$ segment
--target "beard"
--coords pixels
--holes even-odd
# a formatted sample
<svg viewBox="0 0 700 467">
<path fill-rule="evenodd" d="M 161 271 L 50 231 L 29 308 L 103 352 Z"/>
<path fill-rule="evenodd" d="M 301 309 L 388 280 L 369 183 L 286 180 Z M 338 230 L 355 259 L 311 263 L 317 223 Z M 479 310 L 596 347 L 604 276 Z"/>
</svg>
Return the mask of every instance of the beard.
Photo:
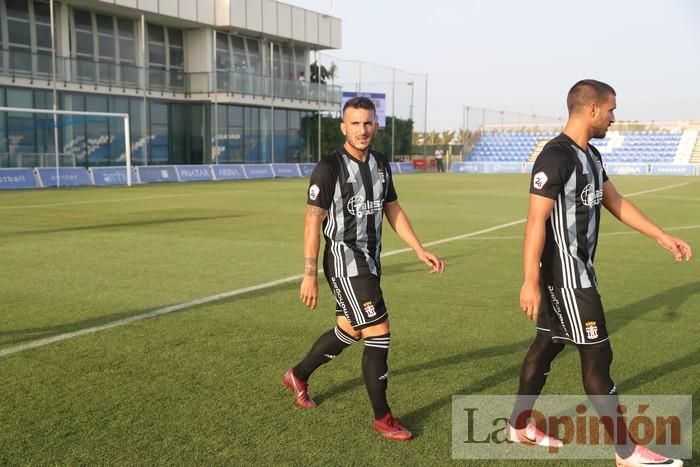
<svg viewBox="0 0 700 467">
<path fill-rule="evenodd" d="M 592 136 L 593 138 L 597 138 L 601 139 L 605 137 L 607 133 L 608 129 L 608 126 L 600 126 L 596 127 L 593 127 Z"/>
</svg>

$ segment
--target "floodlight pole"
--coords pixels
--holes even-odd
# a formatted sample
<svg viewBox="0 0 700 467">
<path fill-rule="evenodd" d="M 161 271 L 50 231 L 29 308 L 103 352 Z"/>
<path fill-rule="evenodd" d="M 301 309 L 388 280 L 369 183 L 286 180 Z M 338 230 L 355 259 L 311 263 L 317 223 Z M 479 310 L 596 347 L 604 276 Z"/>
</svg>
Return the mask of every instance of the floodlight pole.
<svg viewBox="0 0 700 467">
<path fill-rule="evenodd" d="M 274 111 L 274 101 L 275 97 L 274 86 L 274 42 L 270 41 L 270 88 L 271 102 L 270 106 L 271 114 L 270 119 L 271 139 L 270 137 L 271 145 L 271 161 L 274 165 L 275 161 L 275 134 Z"/>
<path fill-rule="evenodd" d="M 396 85 L 396 69 L 392 67 L 392 114 L 391 137 L 391 161 L 394 162 L 395 152 L 395 126 L 396 114 L 395 107 L 396 95 L 395 91 Z"/>
<path fill-rule="evenodd" d="M 423 152 L 423 156 L 426 157 L 427 153 L 427 120 L 428 98 L 428 74 L 425 74 L 425 90 L 424 113 L 424 129 Z"/>
<path fill-rule="evenodd" d="M 50 16 L 52 60 L 52 94 L 53 102 L 52 106 L 53 110 L 54 149 L 56 168 L 56 178 L 57 188 L 60 188 L 60 173 L 59 169 L 60 163 L 59 159 L 58 138 L 58 120 L 56 112 L 57 110 L 56 67 L 55 33 L 54 14 L 54 1 L 50 0 Z"/>
<path fill-rule="evenodd" d="M 131 160 L 130 134 L 129 118 L 127 115 L 124 119 L 125 145 L 126 168 L 126 172 L 127 186 L 132 186 Z"/>
</svg>

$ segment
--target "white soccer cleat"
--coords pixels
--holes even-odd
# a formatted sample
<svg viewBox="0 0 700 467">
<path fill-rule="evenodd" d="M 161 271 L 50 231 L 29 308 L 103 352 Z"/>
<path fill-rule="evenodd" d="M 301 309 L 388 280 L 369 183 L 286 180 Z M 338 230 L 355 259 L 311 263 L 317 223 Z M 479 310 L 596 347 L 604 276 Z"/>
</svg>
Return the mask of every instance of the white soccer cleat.
<svg viewBox="0 0 700 467">
<path fill-rule="evenodd" d="M 549 436 L 538 429 L 532 423 L 528 423 L 526 427 L 522 429 L 515 429 L 509 422 L 506 424 L 505 433 L 506 437 L 510 442 L 546 447 L 560 448 L 564 445 L 560 440 Z"/>
<path fill-rule="evenodd" d="M 679 459 L 668 458 L 658 454 L 641 445 L 637 445 L 632 455 L 624 459 L 620 458 L 616 453 L 616 467 L 637 467 L 658 466 L 681 467 L 683 466 L 683 461 Z"/>
</svg>

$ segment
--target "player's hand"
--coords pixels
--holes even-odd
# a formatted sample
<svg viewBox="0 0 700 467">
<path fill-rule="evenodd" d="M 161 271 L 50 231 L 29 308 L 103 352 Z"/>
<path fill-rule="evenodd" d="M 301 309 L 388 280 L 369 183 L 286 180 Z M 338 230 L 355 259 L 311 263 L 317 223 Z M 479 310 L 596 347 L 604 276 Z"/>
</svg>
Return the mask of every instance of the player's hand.
<svg viewBox="0 0 700 467">
<path fill-rule="evenodd" d="M 538 282 L 527 281 L 522 284 L 520 295 L 520 307 L 530 320 L 537 320 L 539 312 L 541 300 L 541 290 Z"/>
<path fill-rule="evenodd" d="M 679 238 L 666 234 L 664 234 L 656 239 L 660 246 L 667 250 L 674 256 L 675 260 L 679 262 L 685 259 L 685 261 L 689 261 L 693 256 L 691 247 L 686 242 Z"/>
<path fill-rule="evenodd" d="M 445 267 L 445 263 L 439 258 L 435 255 L 431 253 L 426 250 L 420 250 L 417 254 L 418 258 L 429 266 L 431 267 L 431 273 L 439 273 L 444 271 Z"/>
<path fill-rule="evenodd" d="M 305 275 L 302 281 L 300 289 L 300 298 L 303 303 L 311 310 L 315 310 L 317 303 L 318 293 L 317 276 L 313 275 Z"/>
</svg>

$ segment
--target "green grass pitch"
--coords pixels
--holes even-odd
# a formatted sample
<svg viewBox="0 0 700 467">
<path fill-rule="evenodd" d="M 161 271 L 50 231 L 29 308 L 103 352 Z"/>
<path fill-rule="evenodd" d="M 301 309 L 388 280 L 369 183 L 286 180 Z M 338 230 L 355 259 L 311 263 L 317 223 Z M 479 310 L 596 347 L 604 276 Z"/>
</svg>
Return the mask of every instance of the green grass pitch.
<svg viewBox="0 0 700 467">
<path fill-rule="evenodd" d="M 445 274 L 431 276 L 410 252 L 385 257 L 383 283 L 392 325 L 389 398 L 395 413 L 418 437 L 407 444 L 380 439 L 371 429 L 371 412 L 361 377 L 359 344 L 313 375 L 310 391 L 320 405 L 314 412 L 297 409 L 280 383 L 281 374 L 303 356 L 314 339 L 333 325 L 333 301 L 323 279 L 318 311 L 308 312 L 298 298 L 298 280 L 0 357 L 0 465 L 484 465 L 609 466 L 613 461 L 483 461 L 451 459 L 451 396 L 459 394 L 512 394 L 516 390 L 519 366 L 535 330 L 517 307 L 521 275 L 522 224 L 440 244 L 430 248 L 448 262 Z M 46 338 L 97 326 L 176 304 L 296 275 L 303 271 L 302 241 L 306 180 L 282 180 L 74 189 L 0 193 L 0 352 Z M 679 265 L 651 240 L 632 232 L 605 213 L 596 263 L 614 351 L 613 376 L 621 394 L 692 394 L 694 403 L 694 458 L 700 457 L 700 259 Z M 523 219 L 526 215 L 528 179 L 525 175 L 424 174 L 395 177 L 399 198 L 424 244 Z M 620 191 L 627 194 L 680 184 L 684 185 L 636 196 L 632 200 L 654 220 L 690 242 L 700 256 L 700 179 L 673 177 L 613 177 Z M 545 394 L 582 394 L 577 355 L 569 348 L 554 362 Z M 385 223 L 384 253 L 406 247 Z"/>
</svg>

